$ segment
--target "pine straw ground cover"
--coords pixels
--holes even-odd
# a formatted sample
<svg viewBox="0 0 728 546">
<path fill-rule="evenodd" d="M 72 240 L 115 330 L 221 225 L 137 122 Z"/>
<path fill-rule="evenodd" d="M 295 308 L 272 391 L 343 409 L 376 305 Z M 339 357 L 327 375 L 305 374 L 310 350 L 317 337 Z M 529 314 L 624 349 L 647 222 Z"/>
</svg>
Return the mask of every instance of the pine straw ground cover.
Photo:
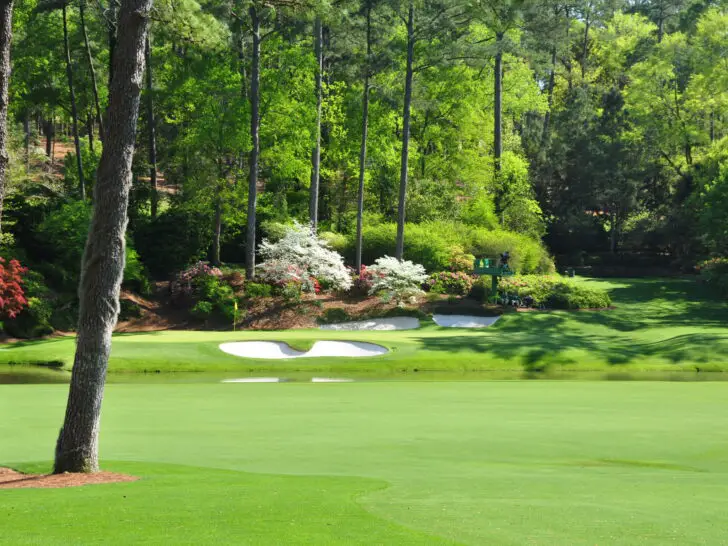
<svg viewBox="0 0 728 546">
<path fill-rule="evenodd" d="M 115 337 L 110 366 L 110 373 L 131 372 L 164 373 L 174 371 L 279 374 L 301 371 L 311 372 L 372 374 L 379 376 L 418 371 L 477 371 L 512 370 L 521 372 L 560 371 L 728 371 L 728 304 L 694 279 L 620 279 L 616 280 L 579 280 L 585 284 L 602 286 L 609 290 L 614 308 L 601 311 L 506 313 L 494 326 L 480 330 L 442 328 L 425 319 L 421 329 L 391 332 L 336 332 L 311 329 L 283 331 L 171 331 L 119 334 Z M 244 340 L 268 340 L 283 341 L 300 350 L 305 350 L 318 340 L 349 340 L 380 344 L 390 349 L 390 353 L 382 357 L 356 359 L 330 358 L 270 361 L 239 358 L 221 353 L 219 343 Z M 73 358 L 74 338 L 67 337 L 11 344 L 0 350 L 0 371 L 10 369 L 9 364 L 31 364 L 56 363 L 69 370 Z"/>
<path fill-rule="evenodd" d="M 382 544 L 607 545 L 722 544 L 725 540 L 725 509 L 728 484 L 728 384 L 656 382 L 378 382 L 339 384 L 112 384 L 107 387 L 101 438 L 102 468 L 141 478 L 135 482 L 60 489 L 0 490 L 1 544 L 140 544 L 361 545 Z M 29 472 L 47 472 L 50 457 L 66 399 L 65 385 L 0 385 L 0 464 Z"/>
</svg>

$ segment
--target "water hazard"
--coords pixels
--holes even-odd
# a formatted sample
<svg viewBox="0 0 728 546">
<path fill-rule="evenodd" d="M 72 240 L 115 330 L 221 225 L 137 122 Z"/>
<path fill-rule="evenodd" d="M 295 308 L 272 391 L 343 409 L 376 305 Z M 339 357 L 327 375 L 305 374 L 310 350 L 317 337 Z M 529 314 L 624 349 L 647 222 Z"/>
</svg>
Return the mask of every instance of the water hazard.
<svg viewBox="0 0 728 546">
<path fill-rule="evenodd" d="M 383 374 L 373 374 L 306 372 L 276 374 L 270 371 L 255 373 L 230 372 L 226 373 L 113 373 L 108 375 L 107 383 L 217 383 L 259 378 L 277 379 L 279 383 L 300 383 L 325 382 L 329 379 L 349 380 L 356 382 L 411 381 L 458 382 L 497 381 L 674 381 L 685 382 L 708 381 L 728 381 L 728 372 L 693 372 L 677 371 L 673 372 L 657 371 L 650 372 L 616 371 L 560 371 L 534 372 L 512 371 L 444 372 L 418 371 L 394 372 Z M 24 367 L 20 369 L 0 370 L 0 385 L 15 384 L 64 384 L 69 382 L 71 374 L 67 371 Z"/>
</svg>

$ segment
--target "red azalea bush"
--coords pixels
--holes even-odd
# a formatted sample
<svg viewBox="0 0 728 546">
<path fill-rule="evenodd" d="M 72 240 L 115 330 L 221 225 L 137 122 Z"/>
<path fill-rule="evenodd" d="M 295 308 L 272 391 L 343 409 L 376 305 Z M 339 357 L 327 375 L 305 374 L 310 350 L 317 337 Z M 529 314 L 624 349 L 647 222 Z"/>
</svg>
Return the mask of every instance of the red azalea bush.
<svg viewBox="0 0 728 546">
<path fill-rule="evenodd" d="M 203 262 L 200 261 L 178 273 L 170 285 L 170 289 L 174 297 L 181 296 L 189 296 L 193 294 L 195 287 L 196 281 L 206 277 L 213 277 L 220 279 L 223 275 L 221 270 L 215 267 L 211 267 Z"/>
<path fill-rule="evenodd" d="M 453 271 L 449 272 L 433 273 L 428 280 L 427 285 L 431 292 L 452 295 L 465 295 L 469 294 L 477 277 L 461 271 Z"/>
<path fill-rule="evenodd" d="M 362 265 L 360 273 L 350 267 L 350 271 L 352 278 L 352 285 L 350 291 L 351 294 L 357 296 L 367 296 L 372 288 L 374 279 L 374 273 L 364 265 Z"/>
<path fill-rule="evenodd" d="M 12 259 L 8 262 L 4 259 L 0 257 L 0 315 L 4 318 L 15 318 L 28 304 L 23 287 L 23 276 L 27 273 L 28 269 L 20 264 L 18 260 Z"/>
</svg>

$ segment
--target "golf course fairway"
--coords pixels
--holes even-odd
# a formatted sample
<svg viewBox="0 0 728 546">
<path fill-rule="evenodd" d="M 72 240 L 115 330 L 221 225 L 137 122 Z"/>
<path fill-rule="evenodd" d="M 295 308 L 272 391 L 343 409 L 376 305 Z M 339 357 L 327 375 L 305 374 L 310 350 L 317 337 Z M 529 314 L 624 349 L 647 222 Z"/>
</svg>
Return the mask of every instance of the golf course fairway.
<svg viewBox="0 0 728 546">
<path fill-rule="evenodd" d="M 548 381 L 422 382 L 294 383 L 274 384 L 109 384 L 104 404 L 101 438 L 102 468 L 141 477 L 137 482 L 62 489 L 0 489 L 0 544 L 340 544 L 605 545 L 724 544 L 728 483 L 728 384 L 722 382 L 562 382 Z M 66 398 L 66 385 L 0 385 L 0 465 L 35 472 L 48 470 Z"/>
</svg>

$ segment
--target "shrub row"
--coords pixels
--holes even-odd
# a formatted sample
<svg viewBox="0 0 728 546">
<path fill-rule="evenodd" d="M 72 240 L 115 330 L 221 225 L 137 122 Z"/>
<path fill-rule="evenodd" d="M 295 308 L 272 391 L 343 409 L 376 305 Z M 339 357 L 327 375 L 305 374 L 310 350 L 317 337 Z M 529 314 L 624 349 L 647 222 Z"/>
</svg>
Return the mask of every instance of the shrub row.
<svg viewBox="0 0 728 546">
<path fill-rule="evenodd" d="M 405 245 L 404 258 L 423 265 L 430 272 L 446 271 L 451 269 L 468 271 L 472 264 L 470 255 L 480 257 L 497 257 L 506 250 L 511 254 L 511 267 L 523 274 L 536 273 L 550 273 L 555 270 L 553 262 L 548 253 L 541 243 L 524 235 L 500 230 L 495 231 L 451 222 L 432 222 L 420 224 L 407 224 L 405 232 Z M 392 223 L 364 226 L 362 257 L 364 263 L 373 263 L 377 258 L 387 255 L 395 255 L 396 224 Z M 326 236 L 333 248 L 343 254 L 349 263 L 354 262 L 356 243 L 355 236 L 344 237 Z"/>
<path fill-rule="evenodd" d="M 530 296 L 536 305 L 543 305 L 548 308 L 555 309 L 587 309 L 606 308 L 611 305 L 611 298 L 606 290 L 587 287 L 554 275 L 539 276 L 535 275 L 525 275 L 503 278 L 499 286 L 500 293 L 515 295 L 522 299 Z"/>
<path fill-rule="evenodd" d="M 700 274 L 701 279 L 704 281 L 716 292 L 723 295 L 728 296 L 728 258 L 724 257 L 717 257 L 701 262 L 696 268 Z"/>
</svg>

